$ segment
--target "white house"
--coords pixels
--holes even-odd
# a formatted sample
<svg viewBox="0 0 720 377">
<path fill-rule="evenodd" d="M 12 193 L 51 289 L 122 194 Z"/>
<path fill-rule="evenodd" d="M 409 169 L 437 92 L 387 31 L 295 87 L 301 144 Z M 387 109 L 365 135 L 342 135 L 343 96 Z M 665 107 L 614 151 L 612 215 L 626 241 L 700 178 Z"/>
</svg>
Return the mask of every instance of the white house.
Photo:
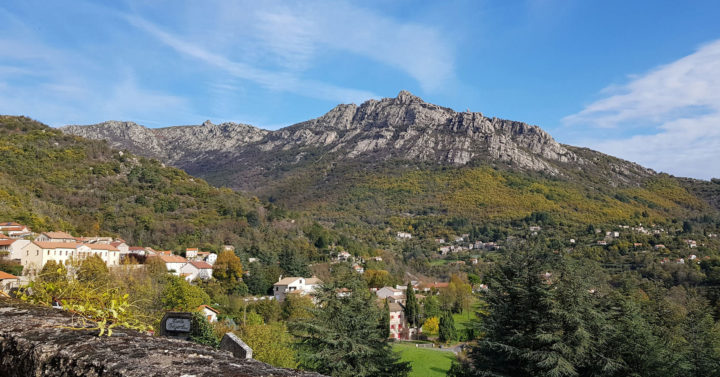
<svg viewBox="0 0 720 377">
<path fill-rule="evenodd" d="M 274 297 L 278 302 L 282 302 L 289 293 L 298 293 L 302 295 L 312 294 L 319 285 L 323 282 L 315 277 L 308 278 L 298 277 L 288 277 L 286 278 L 281 278 L 278 282 L 274 284 L 273 289 Z"/>
<path fill-rule="evenodd" d="M 381 288 L 377 290 L 376 295 L 381 299 L 385 299 L 392 296 L 399 297 L 404 295 L 404 291 L 400 289 L 398 289 L 391 287 L 387 286 Z"/>
<path fill-rule="evenodd" d="M 412 237 L 413 236 L 409 233 L 405 232 L 397 232 L 397 233 L 396 237 L 399 239 L 411 239 Z"/>
<path fill-rule="evenodd" d="M 194 260 L 198 255 L 198 248 L 186 248 L 186 253 L 185 257 L 189 260 Z"/>
<path fill-rule="evenodd" d="M 180 271 L 181 275 L 184 275 L 186 280 L 191 281 L 198 279 L 206 280 L 212 278 L 212 266 L 206 262 L 200 261 L 190 261 L 181 267 Z"/>
<path fill-rule="evenodd" d="M 202 305 L 198 307 L 198 312 L 199 310 L 207 320 L 212 323 L 217 321 L 217 316 L 219 313 L 219 311 L 207 305 Z"/>
<path fill-rule="evenodd" d="M 337 258 L 340 261 L 346 261 L 350 259 L 351 258 L 351 254 L 349 252 L 345 251 L 342 251 L 338 253 Z"/>
<path fill-rule="evenodd" d="M 188 262 L 187 259 L 177 255 L 171 255 L 159 254 L 155 257 L 160 258 L 161 261 L 165 263 L 167 270 L 175 275 L 180 276 L 182 267 Z"/>
<path fill-rule="evenodd" d="M 31 230 L 26 226 L 13 222 L 7 222 L 3 223 L 0 223 L 0 232 L 7 234 L 11 238 L 17 239 L 32 234 Z"/>
</svg>

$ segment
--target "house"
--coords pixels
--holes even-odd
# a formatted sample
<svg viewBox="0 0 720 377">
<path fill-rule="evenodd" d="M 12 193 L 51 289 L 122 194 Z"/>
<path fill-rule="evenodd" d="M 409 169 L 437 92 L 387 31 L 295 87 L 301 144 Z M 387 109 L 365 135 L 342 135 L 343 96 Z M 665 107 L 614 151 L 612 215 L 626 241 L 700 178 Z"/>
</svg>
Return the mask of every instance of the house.
<svg viewBox="0 0 720 377">
<path fill-rule="evenodd" d="M 433 290 L 437 290 L 450 287 L 448 282 L 435 282 L 433 283 L 425 283 L 421 285 L 421 290 L 425 292 L 429 292 Z"/>
<path fill-rule="evenodd" d="M 470 263 L 473 265 L 477 265 L 479 263 L 478 258 L 470 258 Z"/>
<path fill-rule="evenodd" d="M 118 240 L 117 241 L 111 242 L 110 245 L 116 248 L 120 251 L 121 255 L 125 255 L 129 253 L 129 247 L 124 241 Z"/>
<path fill-rule="evenodd" d="M 114 241 L 112 237 L 99 237 L 95 236 L 97 237 L 80 237 L 76 238 L 77 241 L 88 244 L 110 244 Z"/>
<path fill-rule="evenodd" d="M 349 252 L 345 251 L 342 251 L 338 253 L 337 258 L 338 261 L 346 261 L 350 259 L 351 258 L 351 254 Z"/>
<path fill-rule="evenodd" d="M 35 241 L 44 242 L 74 243 L 78 243 L 78 240 L 73 236 L 65 232 L 59 231 L 55 231 L 53 232 L 44 232 L 35 238 Z"/>
<path fill-rule="evenodd" d="M 396 237 L 400 240 L 407 239 L 411 239 L 412 237 L 413 236 L 409 233 L 405 232 L 397 232 Z"/>
<path fill-rule="evenodd" d="M 213 253 L 207 252 L 198 251 L 197 255 L 198 256 L 194 259 L 200 261 L 204 261 L 213 266 L 217 258 L 217 254 Z"/>
<path fill-rule="evenodd" d="M 601 241 L 597 241 L 597 245 L 604 246 L 608 245 L 607 244 L 607 241 L 603 240 L 599 240 Z"/>
<path fill-rule="evenodd" d="M 435 241 L 436 243 L 443 244 L 445 243 L 445 239 L 443 238 L 436 238 Z"/>
<path fill-rule="evenodd" d="M 218 310 L 211 307 L 207 305 L 202 305 L 197 308 L 197 309 L 208 321 L 208 322 L 212 323 L 217 321 L 217 316 L 220 312 Z"/>
<path fill-rule="evenodd" d="M 19 281 L 19 277 L 13 275 L 0 270 L 0 289 L 4 292 L 8 292 L 12 289 L 18 287 Z"/>
<path fill-rule="evenodd" d="M 175 275 L 180 276 L 182 267 L 188 263 L 187 259 L 177 255 L 158 254 L 156 257 L 160 259 L 163 263 L 164 262 L 168 271 Z"/>
<path fill-rule="evenodd" d="M 389 297 L 395 297 L 404 296 L 404 292 L 403 290 L 387 286 L 379 289 L 376 292 L 377 297 L 381 299 L 385 299 Z"/>
<path fill-rule="evenodd" d="M 685 241 L 690 248 L 696 248 L 697 246 L 697 242 L 694 240 L 685 240 Z"/>
<path fill-rule="evenodd" d="M 186 253 L 185 257 L 190 260 L 195 260 L 198 254 L 198 248 L 186 248 Z"/>
<path fill-rule="evenodd" d="M 39 272 L 46 263 L 51 260 L 61 264 L 66 264 L 70 259 L 79 257 L 79 252 L 78 247 L 83 245 L 76 242 L 50 242 L 32 241 L 22 248 L 19 253 L 21 265 L 24 267 L 23 272 L 24 275 L 33 274 Z M 86 247 L 84 251 L 90 251 Z"/>
<path fill-rule="evenodd" d="M 370 259 L 376 262 L 382 262 L 383 260 L 383 258 L 379 256 L 375 256 Z"/>
<path fill-rule="evenodd" d="M 32 234 L 31 230 L 27 227 L 23 225 L 19 225 L 17 226 L 8 226 L 0 230 L 6 234 L 11 238 L 16 239 L 31 235 Z"/>
<path fill-rule="evenodd" d="M 110 244 L 83 244 L 77 248 L 81 251 L 78 256 L 79 259 L 83 259 L 92 255 L 97 255 L 105 262 L 107 266 L 118 266 L 120 263 L 120 250 Z M 87 254 L 83 255 L 84 248 L 90 249 Z"/>
<path fill-rule="evenodd" d="M 14 222 L 2 222 L 4 223 L 0 223 L 0 231 L 5 231 L 9 228 L 24 227 L 24 226 L 18 223 Z"/>
<path fill-rule="evenodd" d="M 321 283 L 322 285 L 322 281 L 314 277 L 309 278 L 299 277 L 292 277 L 282 278 L 282 275 L 278 282 L 273 285 L 273 291 L 275 299 L 279 302 L 283 302 L 288 293 L 298 293 L 302 295 L 312 294 Z"/>
<path fill-rule="evenodd" d="M 529 231 L 534 232 L 540 231 L 542 228 L 539 226 L 530 226 L 529 229 Z"/>
<path fill-rule="evenodd" d="M 206 280 L 212 278 L 212 266 L 206 262 L 200 261 L 190 261 L 180 268 L 180 273 L 186 276 L 186 280 L 191 281 L 198 279 Z"/>
<path fill-rule="evenodd" d="M 354 264 L 352 267 L 354 271 L 360 274 L 362 274 L 364 273 L 364 269 L 361 265 L 357 264 Z"/>
<path fill-rule="evenodd" d="M 390 333 L 389 337 L 392 339 L 402 339 L 406 340 L 413 339 L 417 334 L 419 329 L 410 328 L 405 317 L 404 308 L 401 304 L 392 302 L 388 303 L 390 319 L 389 323 L 390 329 Z"/>
<path fill-rule="evenodd" d="M 665 249 L 666 248 L 664 244 L 658 244 L 654 246 L 655 250 Z"/>
</svg>

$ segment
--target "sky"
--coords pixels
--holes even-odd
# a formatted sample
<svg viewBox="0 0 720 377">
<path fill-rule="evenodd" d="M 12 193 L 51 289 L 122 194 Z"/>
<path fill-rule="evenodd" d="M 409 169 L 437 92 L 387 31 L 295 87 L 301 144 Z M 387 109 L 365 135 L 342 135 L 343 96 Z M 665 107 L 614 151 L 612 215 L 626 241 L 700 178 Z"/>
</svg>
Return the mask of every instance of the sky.
<svg viewBox="0 0 720 377">
<path fill-rule="evenodd" d="M 429 1 L 418 0 L 208 1 L 159 0 L 71 1 L 7 0 L 0 3 L 0 114 L 26 115 L 50 125 L 91 124 L 109 120 L 133 121 L 151 127 L 233 121 L 273 130 L 319 116 L 340 103 L 359 103 L 372 98 L 394 97 L 403 88 L 434 104 L 539 125 L 562 143 L 592 148 L 673 175 L 707 179 L 720 176 L 720 3 L 716 1 L 615 1 L 513 0 Z"/>
</svg>

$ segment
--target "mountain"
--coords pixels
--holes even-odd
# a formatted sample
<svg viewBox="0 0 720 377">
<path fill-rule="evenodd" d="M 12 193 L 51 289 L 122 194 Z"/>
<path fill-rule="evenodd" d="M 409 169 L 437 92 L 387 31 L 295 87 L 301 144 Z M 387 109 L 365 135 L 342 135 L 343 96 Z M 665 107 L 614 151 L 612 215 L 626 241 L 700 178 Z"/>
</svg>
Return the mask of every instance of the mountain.
<svg viewBox="0 0 720 377">
<path fill-rule="evenodd" d="M 709 200 L 687 190 L 696 187 L 691 180 L 679 180 L 630 162 L 587 149 L 560 144 L 539 127 L 520 122 L 487 117 L 477 112 L 461 112 L 428 103 L 406 91 L 401 91 L 396 98 L 367 101 L 359 106 L 352 104 L 339 105 L 321 117 L 274 131 L 230 123 L 150 129 L 132 123 L 109 122 L 88 126 L 66 126 L 64 132 L 95 139 L 105 139 L 113 146 L 158 159 L 214 183 L 253 193 L 296 209 L 310 210 L 331 221 L 351 216 L 364 222 L 386 222 L 395 217 L 438 215 L 447 217 L 460 216 L 477 220 L 497 218 L 510 220 L 545 211 L 566 219 L 579 222 L 616 221 L 629 218 L 660 219 L 691 216 L 713 210 Z"/>
<path fill-rule="evenodd" d="M 274 206 L 244 194 L 227 189 L 219 189 L 176 168 L 166 167 L 157 161 L 112 149 L 104 142 L 68 135 L 26 117 L 0 116 L 0 220 L 20 222 L 29 226 L 35 231 L 62 230 L 85 236 L 106 235 L 119 236 L 130 244 L 177 249 L 193 246 L 215 249 L 224 244 L 232 244 L 240 248 L 267 241 L 282 245 L 283 239 L 292 239 L 285 232 L 298 234 L 294 220 L 285 222 L 284 229 L 272 229 L 272 223 L 284 220 L 284 212 Z M 142 133 L 144 129 L 139 127 L 134 130 Z M 314 242 L 303 239 L 305 243 Z"/>
</svg>

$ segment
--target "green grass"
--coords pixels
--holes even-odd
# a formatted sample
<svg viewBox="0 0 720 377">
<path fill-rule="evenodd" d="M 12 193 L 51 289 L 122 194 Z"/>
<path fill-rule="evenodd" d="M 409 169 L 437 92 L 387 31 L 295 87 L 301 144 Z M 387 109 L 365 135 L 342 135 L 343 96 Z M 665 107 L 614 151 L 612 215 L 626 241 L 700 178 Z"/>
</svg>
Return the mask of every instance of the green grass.
<svg viewBox="0 0 720 377">
<path fill-rule="evenodd" d="M 414 344 L 393 344 L 394 351 L 400 352 L 402 361 L 407 361 L 411 363 L 412 369 L 409 377 L 438 377 L 445 376 L 451 365 L 452 360 L 456 358 L 452 352 L 440 351 L 436 349 L 420 348 L 416 348 Z"/>
</svg>

